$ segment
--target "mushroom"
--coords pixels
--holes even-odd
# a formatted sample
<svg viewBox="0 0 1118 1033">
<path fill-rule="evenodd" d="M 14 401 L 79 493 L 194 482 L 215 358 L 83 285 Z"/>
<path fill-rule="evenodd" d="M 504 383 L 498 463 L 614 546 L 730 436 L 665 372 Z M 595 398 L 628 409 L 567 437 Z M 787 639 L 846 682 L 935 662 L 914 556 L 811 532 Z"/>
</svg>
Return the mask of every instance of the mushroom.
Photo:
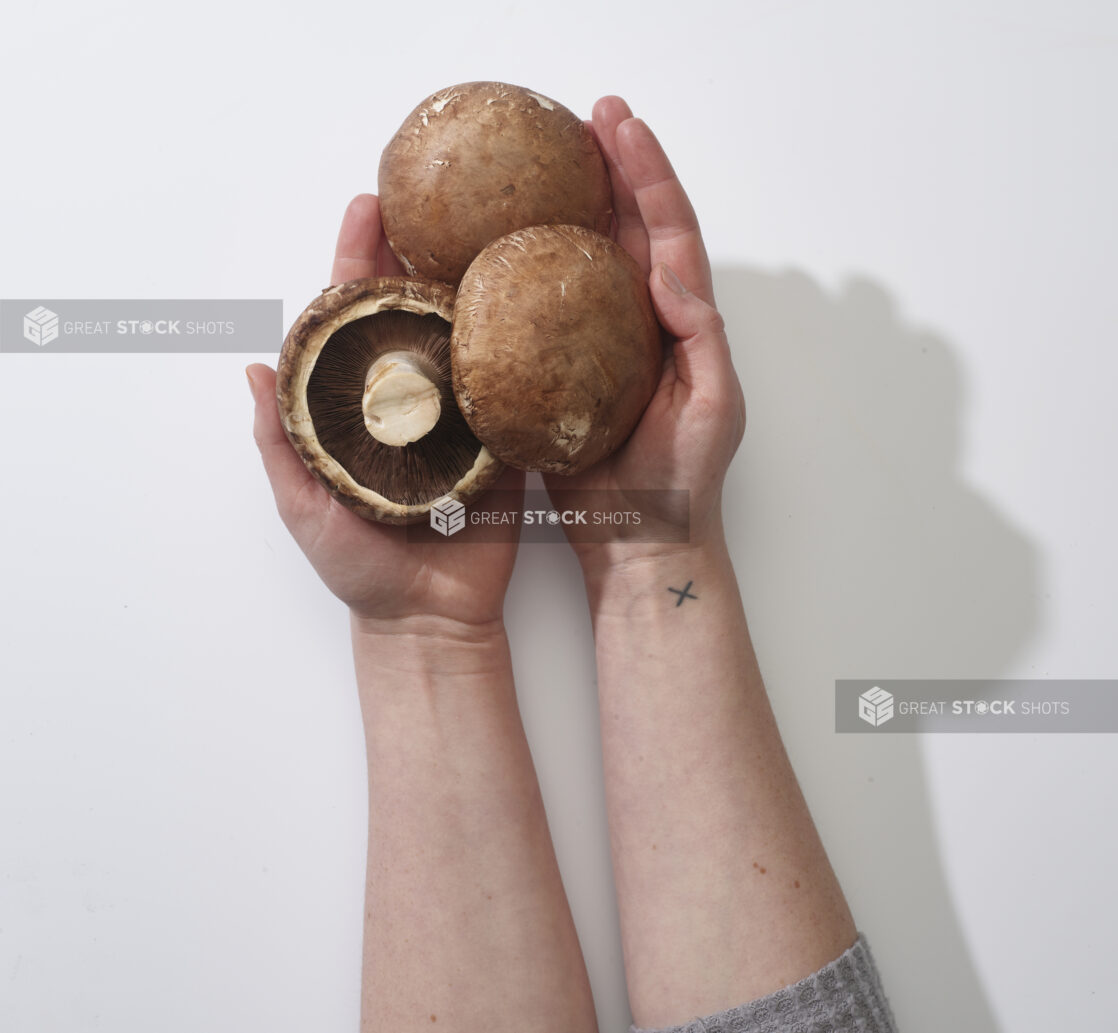
<svg viewBox="0 0 1118 1033">
<path fill-rule="evenodd" d="M 453 386 L 459 405 L 473 433 L 502 461 L 520 469 L 566 474 L 578 473 L 614 452 L 634 429 L 658 384 L 662 366 L 662 340 L 644 276 L 635 260 L 610 239 L 581 226 L 537 226 L 513 232 L 489 244 L 468 268 L 458 291 L 451 341 Z"/>
<path fill-rule="evenodd" d="M 305 464 L 339 501 L 365 518 L 398 525 L 421 520 L 435 502 L 448 498 L 466 503 L 492 484 L 503 467 L 471 432 L 455 402 L 450 379 L 449 338 L 455 291 L 448 285 L 420 280 L 383 278 L 350 281 L 326 290 L 300 315 L 285 339 L 278 364 L 277 397 L 283 428 Z"/>
<path fill-rule="evenodd" d="M 524 88 L 497 82 L 471 82 L 447 88 L 429 97 L 411 113 L 381 155 L 378 178 L 382 217 L 387 240 L 409 273 L 457 284 L 471 261 L 489 242 L 514 230 L 540 224 L 576 224 L 608 234 L 611 221 L 611 190 L 607 169 L 592 133 L 574 113 L 555 101 Z"/>
</svg>

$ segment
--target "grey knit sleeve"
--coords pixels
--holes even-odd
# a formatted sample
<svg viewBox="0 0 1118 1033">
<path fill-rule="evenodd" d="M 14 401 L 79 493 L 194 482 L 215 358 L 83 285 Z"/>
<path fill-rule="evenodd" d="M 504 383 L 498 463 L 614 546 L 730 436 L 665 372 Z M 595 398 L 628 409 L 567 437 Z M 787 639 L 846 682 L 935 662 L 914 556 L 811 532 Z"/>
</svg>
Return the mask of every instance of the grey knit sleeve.
<svg viewBox="0 0 1118 1033">
<path fill-rule="evenodd" d="M 653 1031 L 630 1027 L 630 1033 L 896 1033 L 896 1027 L 869 946 L 860 934 L 854 945 L 835 960 L 797 983 L 724 1012 L 696 1019 L 684 1025 Z"/>
</svg>

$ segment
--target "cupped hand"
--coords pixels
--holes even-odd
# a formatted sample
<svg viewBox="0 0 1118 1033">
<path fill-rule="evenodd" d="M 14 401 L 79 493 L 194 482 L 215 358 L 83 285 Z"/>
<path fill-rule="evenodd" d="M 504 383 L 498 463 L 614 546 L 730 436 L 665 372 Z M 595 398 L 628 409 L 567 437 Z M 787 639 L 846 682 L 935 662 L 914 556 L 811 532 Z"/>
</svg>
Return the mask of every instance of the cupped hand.
<svg viewBox="0 0 1118 1033">
<path fill-rule="evenodd" d="M 470 525 L 448 540 L 410 541 L 407 528 L 368 522 L 338 503 L 304 466 L 282 430 L 275 396 L 275 371 L 256 363 L 246 370 L 256 406 L 254 433 L 281 518 L 328 588 L 349 606 L 356 618 L 373 623 L 409 620 L 409 627 L 451 631 L 455 634 L 486 631 L 501 622 L 504 597 L 515 560 L 516 541 L 475 541 Z M 378 198 L 363 194 L 350 203 L 342 223 L 330 284 L 363 277 L 404 275 L 383 234 Z M 471 508 L 482 511 L 497 504 L 508 506 L 508 493 L 523 489 L 523 473 L 507 469 L 490 493 Z"/>
<path fill-rule="evenodd" d="M 616 239 L 636 260 L 648 278 L 653 305 L 668 341 L 662 377 L 636 429 L 619 451 L 588 470 L 572 476 L 549 475 L 544 480 L 554 499 L 566 489 L 597 489 L 620 493 L 649 489 L 687 491 L 689 500 L 689 541 L 696 544 L 720 532 L 720 500 L 723 478 L 745 430 L 745 407 L 741 385 L 734 370 L 721 316 L 715 307 L 710 265 L 694 210 L 659 142 L 644 122 L 633 117 L 628 105 L 618 97 L 605 97 L 594 106 L 592 126 L 611 173 Z M 610 551 L 603 545 L 572 542 L 583 561 Z M 667 507 L 660 519 L 674 520 Z M 619 546 L 632 552 L 633 542 Z"/>
</svg>

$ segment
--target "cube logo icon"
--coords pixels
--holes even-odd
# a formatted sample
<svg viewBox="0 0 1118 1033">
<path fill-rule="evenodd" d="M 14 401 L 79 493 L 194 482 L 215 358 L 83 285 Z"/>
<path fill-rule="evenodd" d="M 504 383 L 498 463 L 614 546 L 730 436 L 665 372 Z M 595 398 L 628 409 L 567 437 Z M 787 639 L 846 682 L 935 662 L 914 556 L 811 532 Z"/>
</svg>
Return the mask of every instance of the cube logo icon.
<svg viewBox="0 0 1118 1033">
<path fill-rule="evenodd" d="M 451 498 L 446 498 L 432 505 L 430 512 L 430 527 L 447 537 L 464 528 L 466 522 L 465 507 L 461 502 Z"/>
<path fill-rule="evenodd" d="M 25 315 L 23 326 L 24 337 L 29 341 L 38 346 L 45 346 L 58 337 L 58 315 L 43 306 L 39 306 Z"/>
<path fill-rule="evenodd" d="M 892 694 L 878 686 L 874 686 L 859 696 L 858 705 L 859 718 L 876 727 L 891 719 L 894 715 L 894 698 Z"/>
</svg>

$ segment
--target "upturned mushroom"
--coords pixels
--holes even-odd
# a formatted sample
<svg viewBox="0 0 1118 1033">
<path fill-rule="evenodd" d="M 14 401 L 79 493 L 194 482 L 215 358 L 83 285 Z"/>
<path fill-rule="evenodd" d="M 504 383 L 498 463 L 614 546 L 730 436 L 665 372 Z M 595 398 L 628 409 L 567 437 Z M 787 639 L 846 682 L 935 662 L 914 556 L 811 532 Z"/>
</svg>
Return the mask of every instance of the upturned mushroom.
<svg viewBox="0 0 1118 1033">
<path fill-rule="evenodd" d="M 469 82 L 438 91 L 413 110 L 382 153 L 378 179 L 384 230 L 390 245 L 409 273 L 456 284 L 477 254 L 492 240 L 523 227 L 547 224 L 574 224 L 608 234 L 611 221 L 611 190 L 607 169 L 593 136 L 580 118 L 556 101 L 524 88 L 500 82 Z"/>
<path fill-rule="evenodd" d="M 449 497 L 466 504 L 499 477 L 503 465 L 473 436 L 456 404 L 451 385 L 449 338 L 455 291 L 446 284 L 403 278 L 383 278 L 350 281 L 325 290 L 299 317 L 286 337 L 278 363 L 277 398 L 284 431 L 306 465 L 340 502 L 367 519 L 396 524 L 421 521 L 435 502 Z"/>
<path fill-rule="evenodd" d="M 456 398 L 471 430 L 502 462 L 522 469 L 565 474 L 576 474 L 611 454 L 629 437 L 654 393 L 662 370 L 662 342 L 645 277 L 634 259 L 611 239 L 580 226 L 537 226 L 513 232 L 489 244 L 471 264 L 460 284 L 451 339 L 452 376 Z"/>
</svg>

